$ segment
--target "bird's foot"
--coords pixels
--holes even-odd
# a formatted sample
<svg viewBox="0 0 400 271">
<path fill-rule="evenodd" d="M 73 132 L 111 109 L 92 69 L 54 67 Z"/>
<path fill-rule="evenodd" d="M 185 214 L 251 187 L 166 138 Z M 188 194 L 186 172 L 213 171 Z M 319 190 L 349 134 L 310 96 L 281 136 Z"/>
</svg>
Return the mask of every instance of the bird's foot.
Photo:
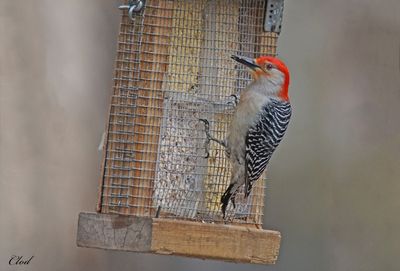
<svg viewBox="0 0 400 271">
<path fill-rule="evenodd" d="M 224 140 L 220 140 L 212 136 L 210 132 L 210 124 L 208 120 L 206 119 L 199 119 L 199 121 L 203 122 L 205 127 L 206 140 L 204 144 L 204 149 L 205 147 L 206 154 L 205 158 L 209 158 L 209 150 L 210 142 L 213 141 L 218 143 L 224 147 L 226 148 L 227 145 L 226 144 Z"/>
<path fill-rule="evenodd" d="M 233 98 L 233 101 L 228 101 L 228 104 L 233 105 L 231 106 L 236 107 L 239 101 L 239 99 L 237 95 L 233 94 L 229 96 Z"/>
<path fill-rule="evenodd" d="M 205 127 L 206 139 L 204 143 L 205 153 L 206 151 L 206 156 L 203 158 L 209 158 L 209 147 L 211 139 L 209 138 L 211 138 L 209 125 L 209 121 L 206 119 L 199 119 L 199 121 L 203 122 Z"/>
</svg>

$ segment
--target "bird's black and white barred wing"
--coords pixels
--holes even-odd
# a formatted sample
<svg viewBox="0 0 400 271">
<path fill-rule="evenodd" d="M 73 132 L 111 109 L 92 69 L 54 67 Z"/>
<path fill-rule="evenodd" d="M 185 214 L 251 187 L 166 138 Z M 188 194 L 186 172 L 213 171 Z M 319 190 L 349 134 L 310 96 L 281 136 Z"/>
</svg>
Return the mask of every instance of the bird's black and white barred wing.
<svg viewBox="0 0 400 271">
<path fill-rule="evenodd" d="M 291 115 L 291 108 L 290 103 L 283 101 L 273 100 L 266 105 L 265 105 L 255 124 L 249 129 L 246 139 L 246 157 L 245 196 L 247 197 L 250 193 L 253 183 L 262 175 L 273 153 L 283 137 L 288 126 Z"/>
</svg>

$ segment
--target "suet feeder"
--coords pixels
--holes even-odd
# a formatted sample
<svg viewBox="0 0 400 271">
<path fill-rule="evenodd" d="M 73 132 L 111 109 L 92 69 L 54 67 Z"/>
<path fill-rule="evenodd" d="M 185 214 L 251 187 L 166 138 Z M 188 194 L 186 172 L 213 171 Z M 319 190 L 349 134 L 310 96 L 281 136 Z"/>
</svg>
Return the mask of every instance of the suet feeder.
<svg viewBox="0 0 400 271">
<path fill-rule="evenodd" d="M 254 57 L 262 55 L 275 55 L 283 7 L 283 0 L 147 0 L 143 1 L 126 1 L 123 6 L 118 42 L 114 83 L 104 142 L 101 176 L 99 187 L 97 213 L 81 213 L 79 217 L 77 242 L 78 246 L 86 247 L 166 254 L 241 262 L 272 264 L 277 260 L 281 238 L 279 232 L 262 229 L 265 177 L 259 179 L 249 198 L 244 199 L 242 190 L 238 194 L 235 209 L 230 205 L 227 211 L 227 218 L 223 219 L 220 208 L 220 198 L 230 182 L 230 165 L 222 146 L 212 143 L 206 159 L 204 123 L 198 119 L 208 119 L 213 136 L 224 139 L 235 104 L 235 96 L 240 98 L 240 92 L 251 80 L 247 70 L 229 58 L 233 54 Z"/>
</svg>

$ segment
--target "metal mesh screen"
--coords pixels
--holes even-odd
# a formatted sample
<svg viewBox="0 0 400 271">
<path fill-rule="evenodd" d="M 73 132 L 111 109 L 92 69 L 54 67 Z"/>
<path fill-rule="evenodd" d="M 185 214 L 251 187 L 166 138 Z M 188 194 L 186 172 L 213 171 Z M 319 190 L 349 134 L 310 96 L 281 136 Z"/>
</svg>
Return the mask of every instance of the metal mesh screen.
<svg viewBox="0 0 400 271">
<path fill-rule="evenodd" d="M 224 140 L 234 108 L 232 94 L 240 96 L 240 92 L 250 81 L 250 75 L 245 69 L 230 59 L 232 53 L 252 57 L 263 55 L 275 55 L 277 34 L 262 32 L 265 7 L 265 0 L 244 0 L 240 1 L 216 0 L 147 0 L 145 8 L 131 20 L 124 11 L 120 28 L 115 76 L 104 153 L 103 173 L 99 201 L 100 212 L 162 217 L 221 222 L 220 198 L 230 182 L 230 164 L 226 157 L 223 147 L 215 143 L 210 144 L 210 157 L 205 159 L 205 136 L 204 125 L 199 119 L 206 119 L 210 122 L 211 134 Z M 227 211 L 228 219 L 233 223 L 261 224 L 264 198 L 264 180 L 259 180 L 249 198 L 245 200 L 242 190 L 236 198 L 237 205 L 235 210 L 230 206 Z"/>
</svg>

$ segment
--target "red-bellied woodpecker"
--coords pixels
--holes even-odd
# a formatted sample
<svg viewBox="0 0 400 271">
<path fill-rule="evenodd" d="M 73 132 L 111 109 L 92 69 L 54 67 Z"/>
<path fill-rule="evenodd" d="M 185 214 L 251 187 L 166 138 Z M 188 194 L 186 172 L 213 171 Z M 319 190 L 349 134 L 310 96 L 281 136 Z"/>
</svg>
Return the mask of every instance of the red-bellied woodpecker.
<svg viewBox="0 0 400 271">
<path fill-rule="evenodd" d="M 250 68 L 255 80 L 245 88 L 241 93 L 239 102 L 236 108 L 226 140 L 220 141 L 210 136 L 209 132 L 206 130 L 208 140 L 214 140 L 226 147 L 226 151 L 232 165 L 231 181 L 229 186 L 221 198 L 222 210 L 224 218 L 226 209 L 230 199 L 235 209 L 235 197 L 240 187 L 244 184 L 245 188 L 244 193 L 247 198 L 251 191 L 253 183 L 262 175 L 273 153 L 285 134 L 291 115 L 291 108 L 288 95 L 289 77 L 289 71 L 285 64 L 277 58 L 267 56 L 263 56 L 255 59 L 239 56 L 231 56 L 234 60 L 245 65 Z"/>
</svg>

